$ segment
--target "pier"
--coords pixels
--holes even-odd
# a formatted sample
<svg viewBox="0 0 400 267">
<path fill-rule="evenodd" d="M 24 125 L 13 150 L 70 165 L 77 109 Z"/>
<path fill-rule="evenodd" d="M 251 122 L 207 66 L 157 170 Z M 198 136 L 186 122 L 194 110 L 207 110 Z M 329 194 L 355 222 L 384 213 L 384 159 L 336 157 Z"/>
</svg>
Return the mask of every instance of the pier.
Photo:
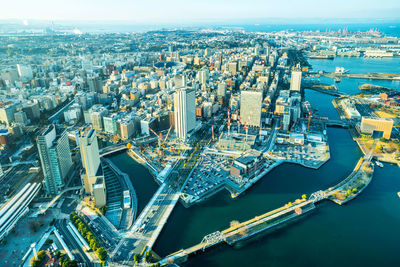
<svg viewBox="0 0 400 267">
<path fill-rule="evenodd" d="M 338 91 L 338 90 L 336 85 L 331 85 L 323 84 L 319 82 L 307 80 L 307 81 L 304 82 L 302 86 L 303 89 L 308 89 L 313 90 L 319 92 L 337 97 L 348 95 L 348 94 Z"/>
<path fill-rule="evenodd" d="M 323 76 L 335 79 L 345 77 L 345 78 L 362 79 L 382 80 L 400 80 L 400 74 L 390 73 L 338 73 L 332 72 L 334 73 L 326 73 L 322 74 Z"/>
</svg>

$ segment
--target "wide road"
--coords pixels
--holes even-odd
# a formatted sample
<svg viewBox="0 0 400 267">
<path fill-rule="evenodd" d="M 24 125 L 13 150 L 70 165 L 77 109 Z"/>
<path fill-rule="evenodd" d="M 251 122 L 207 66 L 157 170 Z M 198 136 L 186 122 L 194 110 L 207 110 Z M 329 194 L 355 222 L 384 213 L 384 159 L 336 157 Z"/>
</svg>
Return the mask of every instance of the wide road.
<svg viewBox="0 0 400 267">
<path fill-rule="evenodd" d="M 67 226 L 68 222 L 65 218 L 61 220 L 57 220 L 55 224 L 56 229 L 60 232 L 64 241 L 78 262 L 80 262 L 86 264 L 86 266 L 94 266 L 94 265 L 89 259 L 84 252 L 81 246 L 79 245 L 66 226 Z"/>
<path fill-rule="evenodd" d="M 124 237 L 115 248 L 112 254 L 112 262 L 119 262 L 124 264 L 128 264 L 128 262 L 133 260 L 134 254 L 140 254 L 147 245 L 150 249 L 157 238 L 179 198 L 179 195 L 171 188 L 165 184 L 163 184 L 156 193 L 142 212 L 135 223 L 132 227 L 129 232 L 126 233 Z"/>
</svg>

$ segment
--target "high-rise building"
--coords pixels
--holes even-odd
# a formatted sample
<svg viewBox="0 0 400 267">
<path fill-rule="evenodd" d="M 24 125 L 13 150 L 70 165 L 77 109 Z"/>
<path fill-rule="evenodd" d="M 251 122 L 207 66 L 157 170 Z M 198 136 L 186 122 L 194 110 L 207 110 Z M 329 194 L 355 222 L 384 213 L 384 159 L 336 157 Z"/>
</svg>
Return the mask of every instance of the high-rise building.
<svg viewBox="0 0 400 267">
<path fill-rule="evenodd" d="M 302 73 L 299 67 L 299 66 L 294 70 L 293 70 L 291 74 L 290 91 L 300 91 L 301 85 Z"/>
<path fill-rule="evenodd" d="M 102 168 L 100 160 L 96 131 L 90 127 L 87 127 L 80 132 L 79 138 L 79 142 L 81 157 L 82 164 L 84 171 L 81 175 L 82 183 L 85 189 L 85 192 L 90 194 L 94 197 L 95 207 L 101 207 L 106 204 L 106 190 L 104 177 Z"/>
<path fill-rule="evenodd" d="M 127 118 L 120 121 L 120 130 L 121 138 L 122 140 L 126 140 L 130 138 L 134 133 L 134 123 L 132 119 L 128 118 Z"/>
<path fill-rule="evenodd" d="M 174 97 L 174 114 L 175 130 L 177 137 L 182 139 L 186 139 L 188 132 L 195 128 L 196 121 L 195 108 L 195 91 L 187 89 L 180 89 L 175 92 Z"/>
<path fill-rule="evenodd" d="M 33 75 L 31 66 L 27 65 L 25 65 L 17 64 L 17 69 L 19 76 L 22 80 L 29 80 L 33 78 Z"/>
<path fill-rule="evenodd" d="M 227 86 L 225 82 L 222 82 L 218 84 L 217 95 L 218 96 L 225 97 L 226 95 L 226 90 Z"/>
<path fill-rule="evenodd" d="M 8 69 L 10 70 L 6 70 L 1 73 L 1 79 L 5 81 L 7 86 L 10 86 L 14 84 L 19 78 L 18 71 L 14 69 Z"/>
<path fill-rule="evenodd" d="M 119 131 L 117 121 L 117 116 L 115 116 L 109 115 L 111 116 L 107 116 L 103 117 L 104 131 L 111 134 L 117 134 Z"/>
<path fill-rule="evenodd" d="M 45 186 L 47 194 L 57 194 L 64 186 L 66 177 L 72 166 L 72 161 L 68 138 L 66 130 L 62 128 L 58 128 L 54 125 L 50 125 L 44 129 L 37 138 L 37 144 L 41 162 L 43 173 L 45 180 Z"/>
<path fill-rule="evenodd" d="M 95 105 L 94 104 L 90 110 L 90 119 L 94 130 L 95 129 L 97 131 L 102 131 L 103 129 L 103 117 L 108 114 L 108 110 L 103 106 L 99 104 Z"/>
<path fill-rule="evenodd" d="M 181 88 L 186 87 L 187 83 L 187 79 L 186 75 L 182 74 L 178 75 L 177 74 L 174 78 L 175 88 Z"/>
<path fill-rule="evenodd" d="M 96 174 L 100 165 L 100 159 L 96 131 L 89 127 L 81 131 L 79 138 L 80 151 L 81 155 L 82 164 L 88 176 L 96 176 Z"/>
<path fill-rule="evenodd" d="M 88 86 L 90 91 L 92 92 L 96 92 L 101 93 L 103 92 L 102 83 L 101 79 L 98 77 L 89 77 L 87 80 Z"/>
<path fill-rule="evenodd" d="M 203 69 L 198 72 L 199 78 L 200 85 L 201 84 L 206 84 L 208 80 L 209 76 L 209 71 L 207 69 Z"/>
<path fill-rule="evenodd" d="M 26 114 L 28 119 L 29 119 L 32 121 L 38 120 L 40 117 L 40 108 L 39 103 L 36 103 L 32 102 L 30 103 L 25 103 L 22 108 L 22 109 Z"/>
<path fill-rule="evenodd" d="M 14 120 L 15 106 L 11 104 L 6 106 L 0 107 L 0 122 L 5 123 L 8 125 L 10 125 Z"/>
<path fill-rule="evenodd" d="M 263 97 L 262 95 L 262 91 L 243 90 L 245 91 L 241 91 L 240 110 L 240 116 L 242 120 L 242 122 L 247 124 L 249 126 L 255 126 L 260 127 L 261 120 L 262 102 Z"/>
<path fill-rule="evenodd" d="M 233 75 L 237 73 L 238 68 L 237 64 L 238 66 L 237 62 L 231 62 L 227 64 L 227 67 L 228 71 L 232 73 Z"/>
</svg>

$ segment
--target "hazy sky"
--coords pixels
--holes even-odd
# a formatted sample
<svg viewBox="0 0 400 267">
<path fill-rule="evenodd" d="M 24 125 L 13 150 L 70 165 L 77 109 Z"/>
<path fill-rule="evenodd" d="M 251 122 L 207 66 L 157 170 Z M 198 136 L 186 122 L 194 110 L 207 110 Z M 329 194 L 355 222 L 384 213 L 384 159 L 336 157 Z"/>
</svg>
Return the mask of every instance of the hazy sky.
<svg viewBox="0 0 400 267">
<path fill-rule="evenodd" d="M 0 19 L 8 19 L 12 18 L 25 19 L 66 20 L 127 20 L 138 23 L 159 22 L 177 22 L 206 21 L 210 20 L 217 21 L 239 19 L 278 18 L 400 18 L 400 0 L 273 0 L 153 0 L 0 0 L 3 2 L 0 7 Z"/>
</svg>

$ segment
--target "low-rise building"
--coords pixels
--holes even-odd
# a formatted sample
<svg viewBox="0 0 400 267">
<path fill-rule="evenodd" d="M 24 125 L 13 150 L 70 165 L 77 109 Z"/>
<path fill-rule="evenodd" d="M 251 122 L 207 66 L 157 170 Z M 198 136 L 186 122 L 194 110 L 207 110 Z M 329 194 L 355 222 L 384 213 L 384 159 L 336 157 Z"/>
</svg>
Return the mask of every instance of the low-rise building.
<svg viewBox="0 0 400 267">
<path fill-rule="evenodd" d="M 381 132 L 377 134 L 383 138 L 390 139 L 393 126 L 393 120 L 389 119 L 376 118 L 362 117 L 360 129 L 362 134 L 374 135 L 374 132 Z"/>
<path fill-rule="evenodd" d="M 258 170 L 263 166 L 264 160 L 262 153 L 262 152 L 252 149 L 247 151 L 246 151 L 242 156 L 234 160 L 232 167 L 231 165 L 230 173 L 232 176 L 239 179 L 250 178 L 254 176 L 257 170 Z"/>
</svg>

